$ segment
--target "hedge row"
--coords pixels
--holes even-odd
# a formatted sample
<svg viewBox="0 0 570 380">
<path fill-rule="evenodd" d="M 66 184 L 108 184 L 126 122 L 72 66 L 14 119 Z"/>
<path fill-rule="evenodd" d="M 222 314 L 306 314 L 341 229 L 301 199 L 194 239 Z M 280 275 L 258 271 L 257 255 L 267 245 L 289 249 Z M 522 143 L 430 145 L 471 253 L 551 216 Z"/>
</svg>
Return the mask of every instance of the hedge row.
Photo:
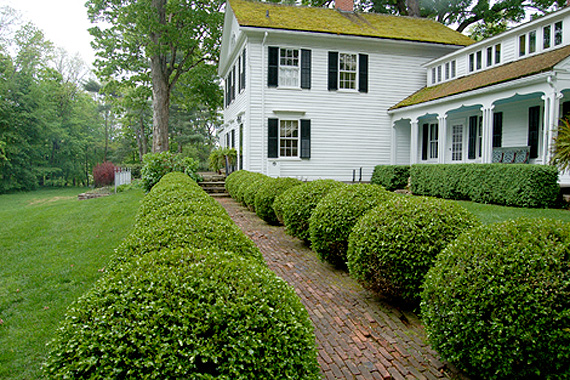
<svg viewBox="0 0 570 380">
<path fill-rule="evenodd" d="M 411 179 L 411 191 L 418 195 L 426 195 L 450 199 L 458 199 L 469 200 L 481 203 L 489 203 L 508 206 L 529 207 L 546 207 L 554 205 L 560 191 L 558 183 L 558 171 L 554 166 L 514 164 L 510 165 L 498 164 L 456 164 L 452 165 L 438 164 L 426 165 L 412 165 L 410 173 Z"/>
<path fill-rule="evenodd" d="M 406 165 L 379 165 L 374 168 L 370 183 L 383 186 L 386 190 L 391 191 L 407 188 L 410 175 L 410 166 Z"/>
<path fill-rule="evenodd" d="M 107 379 L 130 378 L 163 379 L 197 378 L 204 379 L 271 379 L 275 378 L 318 379 L 319 373 L 313 329 L 307 313 L 293 289 L 266 267 L 258 249 L 235 225 L 217 202 L 211 203 L 210 198 L 189 177 L 179 174 L 165 175 L 144 199 L 133 232 L 117 250 L 112 270 L 70 308 L 58 332 L 45 367 L 47 378 L 76 378 Z"/>
</svg>

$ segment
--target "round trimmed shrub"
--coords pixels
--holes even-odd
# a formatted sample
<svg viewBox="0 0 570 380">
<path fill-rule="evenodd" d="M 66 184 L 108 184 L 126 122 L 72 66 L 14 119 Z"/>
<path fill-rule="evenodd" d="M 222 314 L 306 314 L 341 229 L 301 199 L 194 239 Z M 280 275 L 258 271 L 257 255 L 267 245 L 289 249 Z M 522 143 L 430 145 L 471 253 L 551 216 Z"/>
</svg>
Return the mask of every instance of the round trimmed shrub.
<svg viewBox="0 0 570 380">
<path fill-rule="evenodd" d="M 342 182 L 330 180 L 317 180 L 301 184 L 300 186 L 296 186 L 287 190 L 282 194 L 276 197 L 274 201 L 273 208 L 277 218 L 285 225 L 285 229 L 288 234 L 296 237 L 309 243 L 309 219 L 312 212 L 319 202 L 331 190 L 341 186 L 346 186 Z"/>
<path fill-rule="evenodd" d="M 233 198 L 237 201 L 247 206 L 245 203 L 245 193 L 248 187 L 251 185 L 253 181 L 257 181 L 264 177 L 266 178 L 268 177 L 260 173 L 252 172 L 247 172 L 247 174 L 239 177 L 234 186 L 235 186 L 234 194 Z"/>
<path fill-rule="evenodd" d="M 433 268 L 428 272 L 422 295 L 422 316 L 431 345 L 445 358 L 470 374 L 486 379 L 570 379 L 570 225 L 556 220 L 540 219 L 520 219 L 475 228 L 463 234 L 439 255 Z"/>
<path fill-rule="evenodd" d="M 70 307 L 51 347 L 45 368 L 46 378 L 97 379 L 278 379 L 320 379 L 313 328 L 307 313 L 293 289 L 262 264 L 216 251 L 164 250 L 147 255 L 100 280 L 95 286 Z"/>
<path fill-rule="evenodd" d="M 293 178 L 273 178 L 270 180 L 266 180 L 258 190 L 255 196 L 255 210 L 257 215 L 267 223 L 277 225 L 279 221 L 273 209 L 273 205 L 275 198 L 290 188 L 303 184 L 300 180 Z"/>
<path fill-rule="evenodd" d="M 109 266 L 114 269 L 121 264 L 138 256 L 142 256 L 154 251 L 177 248 L 215 248 L 225 251 L 229 251 L 237 255 L 255 260 L 263 263 L 263 258 L 258 248 L 240 229 L 230 218 L 198 215 L 168 217 L 164 218 L 147 218 L 144 223 L 139 223 L 134 230 L 120 245 L 115 251 L 112 261 Z"/>
<path fill-rule="evenodd" d="M 309 220 L 309 231 L 312 248 L 319 256 L 323 260 L 327 261 L 336 266 L 341 267 L 346 267 L 349 234 L 359 218 L 371 209 L 382 204 L 396 195 L 387 191 L 379 185 L 367 184 L 354 184 L 335 189 L 328 193 L 326 197 L 322 199 L 314 210 Z"/>
<path fill-rule="evenodd" d="M 361 281 L 368 287 L 379 293 L 415 304 L 419 303 L 421 286 L 428 271 L 433 265 L 436 257 L 446 246 L 463 232 L 479 224 L 474 216 L 456 203 L 434 198 L 401 196 L 389 200 L 365 214 L 354 227 L 350 235 L 347 257 L 350 275 Z"/>
<path fill-rule="evenodd" d="M 261 176 L 253 178 L 250 183 L 246 187 L 242 186 L 243 196 L 243 202 L 251 211 L 255 211 L 255 197 L 260 188 L 267 182 L 275 179 L 264 175 Z"/>
<path fill-rule="evenodd" d="M 233 172 L 228 176 L 226 177 L 225 182 L 225 187 L 230 196 L 235 199 L 235 192 L 237 187 L 240 182 L 240 177 L 247 176 L 249 172 L 245 170 L 240 170 L 238 171 Z"/>
</svg>

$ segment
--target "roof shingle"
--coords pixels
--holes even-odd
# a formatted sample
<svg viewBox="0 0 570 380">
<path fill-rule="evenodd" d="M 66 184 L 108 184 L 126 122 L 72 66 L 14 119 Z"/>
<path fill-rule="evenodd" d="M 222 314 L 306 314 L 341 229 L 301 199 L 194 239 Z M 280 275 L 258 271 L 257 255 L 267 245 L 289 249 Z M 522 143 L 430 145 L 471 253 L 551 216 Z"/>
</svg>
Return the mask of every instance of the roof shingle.
<svg viewBox="0 0 570 380">
<path fill-rule="evenodd" d="M 466 76 L 447 82 L 437 85 L 423 88 L 402 101 L 391 108 L 391 110 L 397 109 L 435 100 L 481 88 L 506 82 L 552 70 L 556 65 L 566 58 L 570 56 L 570 45 L 558 49 L 515 61 L 501 66 Z"/>
<path fill-rule="evenodd" d="M 415 41 L 441 44 L 466 46 L 475 42 L 468 37 L 430 19 L 414 18 L 370 13 L 342 12 L 334 9 L 310 7 L 291 6 L 265 2 L 242 0 L 228 0 L 240 26 L 315 32 L 342 35 L 348 35 L 377 38 Z"/>
</svg>

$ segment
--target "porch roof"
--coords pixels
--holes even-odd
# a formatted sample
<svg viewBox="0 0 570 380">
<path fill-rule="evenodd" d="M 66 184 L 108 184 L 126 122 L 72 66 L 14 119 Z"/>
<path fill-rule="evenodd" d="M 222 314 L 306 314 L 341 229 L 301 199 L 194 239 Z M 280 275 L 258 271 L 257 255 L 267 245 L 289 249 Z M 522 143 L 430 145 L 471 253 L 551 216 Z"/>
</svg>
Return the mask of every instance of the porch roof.
<svg viewBox="0 0 570 380">
<path fill-rule="evenodd" d="M 474 90 L 502 83 L 552 70 L 560 62 L 570 56 L 570 45 L 558 49 L 508 63 L 494 68 L 479 72 L 450 81 L 433 86 L 423 88 L 394 106 L 389 109 L 394 110 L 447 97 Z"/>
<path fill-rule="evenodd" d="M 427 19 L 369 13 L 349 12 L 343 12 L 333 9 L 318 7 L 292 6 L 266 2 L 243 0 L 228 0 L 238 22 L 242 26 L 261 28 L 289 30 L 324 33 L 336 35 L 345 35 L 400 40 L 415 41 L 450 45 L 465 46 L 475 43 L 472 39 L 437 22 Z"/>
</svg>

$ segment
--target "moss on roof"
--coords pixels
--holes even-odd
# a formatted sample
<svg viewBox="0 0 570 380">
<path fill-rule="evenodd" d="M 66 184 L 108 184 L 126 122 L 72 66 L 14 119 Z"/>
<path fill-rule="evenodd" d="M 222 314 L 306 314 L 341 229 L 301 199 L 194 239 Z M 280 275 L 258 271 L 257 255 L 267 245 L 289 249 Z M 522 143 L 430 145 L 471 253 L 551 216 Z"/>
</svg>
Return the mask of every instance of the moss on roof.
<svg viewBox="0 0 570 380">
<path fill-rule="evenodd" d="M 391 108 L 391 110 L 402 108 L 462 93 L 469 91 L 494 85 L 552 70 L 554 66 L 570 56 L 570 45 L 558 49 L 515 61 L 510 63 L 443 83 L 421 89 Z"/>
<path fill-rule="evenodd" d="M 390 39 L 416 41 L 452 45 L 466 46 L 475 42 L 470 38 L 430 19 L 413 18 L 370 13 L 342 12 L 335 9 L 293 6 L 245 0 L 228 0 L 240 25 L 242 26 L 303 31 Z"/>
</svg>

